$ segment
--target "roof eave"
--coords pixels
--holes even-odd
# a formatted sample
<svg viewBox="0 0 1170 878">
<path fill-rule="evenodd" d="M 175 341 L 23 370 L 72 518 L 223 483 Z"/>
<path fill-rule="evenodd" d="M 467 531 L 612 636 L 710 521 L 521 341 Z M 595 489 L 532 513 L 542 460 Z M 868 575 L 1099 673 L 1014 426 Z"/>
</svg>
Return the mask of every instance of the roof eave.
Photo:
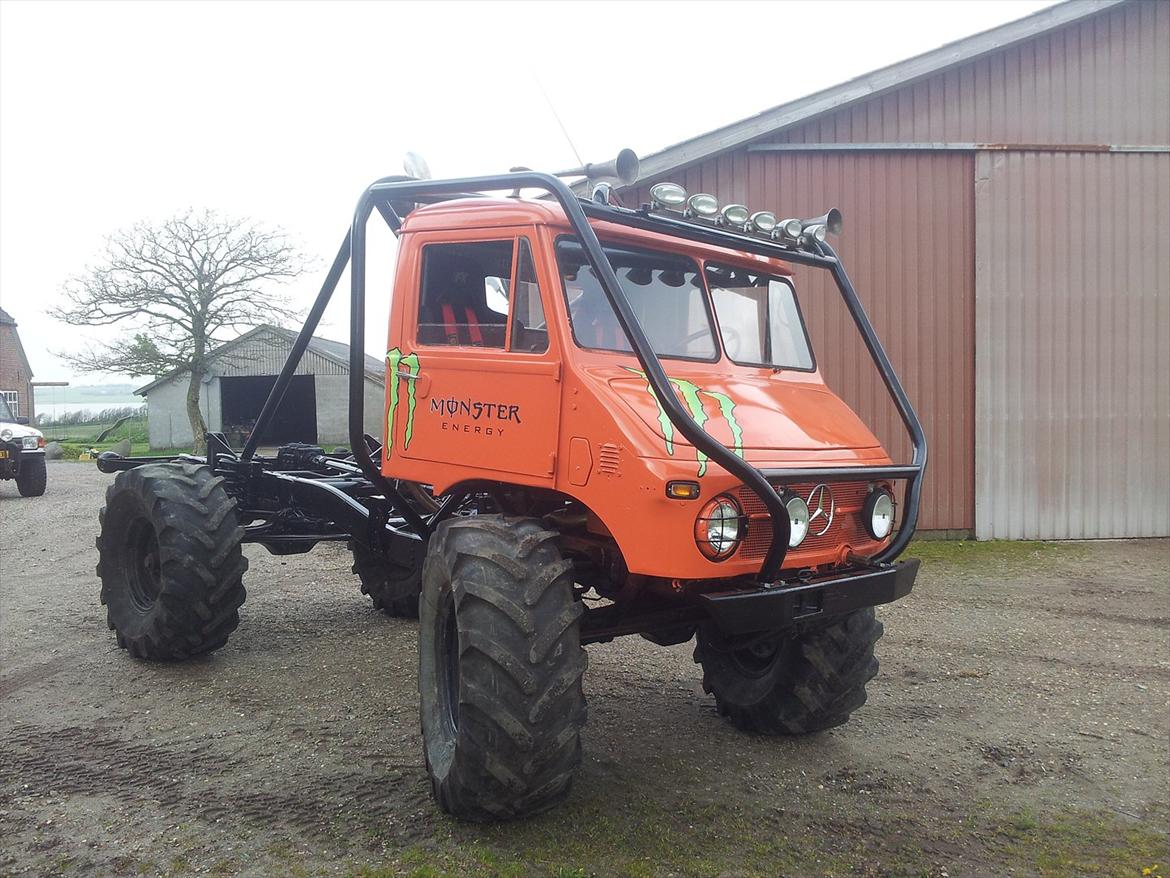
<svg viewBox="0 0 1170 878">
<path fill-rule="evenodd" d="M 933 50 L 876 70 L 813 94 L 781 105 L 666 148 L 641 158 L 638 179 L 630 186 L 636 186 L 667 173 L 748 143 L 756 139 L 854 103 L 906 85 L 981 56 L 1102 12 L 1128 0 L 1068 0 L 1020 19 L 942 46 Z M 581 181 L 573 187 L 579 191 L 587 191 L 589 181 Z"/>
</svg>

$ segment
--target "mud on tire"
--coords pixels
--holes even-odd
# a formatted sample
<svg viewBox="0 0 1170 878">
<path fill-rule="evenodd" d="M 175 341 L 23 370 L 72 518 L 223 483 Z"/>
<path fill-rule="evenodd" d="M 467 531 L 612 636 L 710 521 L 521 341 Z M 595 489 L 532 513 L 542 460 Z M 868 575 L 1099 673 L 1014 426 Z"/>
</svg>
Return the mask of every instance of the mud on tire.
<svg viewBox="0 0 1170 878">
<path fill-rule="evenodd" d="M 865 684 L 876 675 L 879 666 L 873 650 L 884 629 L 870 606 L 824 623 L 767 638 L 733 641 L 723 638 L 711 624 L 700 626 L 694 660 L 702 665 L 704 690 L 715 697 L 718 710 L 740 730 L 768 734 L 804 734 L 842 725 L 866 700 Z"/>
<path fill-rule="evenodd" d="M 182 463 L 148 464 L 119 473 L 106 495 L 106 503 L 100 514 L 98 575 L 101 579 L 101 601 L 107 608 L 108 626 L 116 632 L 119 645 L 138 658 L 166 660 L 185 659 L 222 647 L 239 622 L 238 609 L 246 599 L 242 576 L 248 565 L 240 550 L 242 532 L 236 516 L 235 503 L 206 466 Z"/>
<path fill-rule="evenodd" d="M 424 571 L 420 618 L 420 686 L 422 726 L 427 765 L 435 797 L 442 809 L 459 818 L 484 821 L 515 818 L 546 810 L 567 796 L 581 753 L 580 734 L 587 716 L 581 682 L 588 661 L 580 643 L 581 604 L 573 597 L 571 563 L 561 558 L 553 533 L 534 520 L 472 515 L 443 523 L 432 538 Z"/>
</svg>

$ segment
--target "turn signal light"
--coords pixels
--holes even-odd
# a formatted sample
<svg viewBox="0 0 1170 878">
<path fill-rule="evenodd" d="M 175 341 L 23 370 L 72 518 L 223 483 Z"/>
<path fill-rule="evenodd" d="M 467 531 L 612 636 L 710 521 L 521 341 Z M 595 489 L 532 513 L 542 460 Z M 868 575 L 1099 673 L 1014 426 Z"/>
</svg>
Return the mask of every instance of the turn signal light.
<svg viewBox="0 0 1170 878">
<path fill-rule="evenodd" d="M 672 499 L 689 500 L 698 499 L 700 495 L 700 487 L 699 483 L 690 481 L 669 481 L 666 486 L 666 495 Z"/>
</svg>

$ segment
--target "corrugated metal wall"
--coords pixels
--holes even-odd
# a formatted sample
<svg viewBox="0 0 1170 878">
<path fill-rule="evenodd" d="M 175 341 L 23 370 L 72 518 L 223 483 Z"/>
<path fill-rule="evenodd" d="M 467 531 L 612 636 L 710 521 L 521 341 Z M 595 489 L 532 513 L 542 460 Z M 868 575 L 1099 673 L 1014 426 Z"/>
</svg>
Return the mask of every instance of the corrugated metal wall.
<svg viewBox="0 0 1170 878">
<path fill-rule="evenodd" d="M 977 537 L 1040 539 L 1170 535 L 1170 154 L 1071 154 L 1035 153 L 980 153 L 976 170 L 977 450 Z"/>
<path fill-rule="evenodd" d="M 971 530 L 974 526 L 974 318 L 972 156 L 962 154 L 920 153 L 866 155 L 746 153 L 740 150 L 672 176 L 692 192 L 705 191 L 761 208 L 782 209 L 786 215 L 812 216 L 838 205 L 845 215 L 846 233 L 835 243 L 874 324 L 926 428 L 932 457 L 924 489 L 922 527 Z M 898 416 L 828 273 L 798 268 L 797 285 L 819 365 L 828 384 L 869 423 L 895 460 L 909 461 L 909 444 Z"/>
<path fill-rule="evenodd" d="M 854 104 L 765 139 L 775 142 L 899 142 L 908 143 L 955 142 L 1046 144 L 1170 144 L 1170 4 L 1162 0 L 1132 0 L 1106 12 L 993 53 L 890 92 Z"/>
<path fill-rule="evenodd" d="M 1170 535 L 1166 436 L 1168 317 L 1166 154 L 1072 153 L 1066 147 L 1090 144 L 1164 147 L 1170 143 L 1170 2 L 1135 0 L 766 137 L 759 143 L 1015 143 L 1016 152 L 939 151 L 763 152 L 740 148 L 666 175 L 693 190 L 791 215 L 811 216 L 834 204 L 843 208 L 847 226 L 838 246 L 930 436 L 931 456 L 921 527 L 976 529 L 981 537 Z M 895 450 L 900 433 L 877 378 L 868 372 L 848 333 L 843 309 L 830 314 L 814 280 L 804 301 L 827 380 L 846 400 L 878 425 L 879 436 Z M 1025 373 L 986 358 L 1041 347 L 1046 367 Z M 1095 359 L 1108 358 L 1088 373 L 1082 357 L 1092 327 Z M 989 170 L 975 211 L 976 162 Z M 1080 511 L 1089 491 L 1100 499 L 1096 514 Z M 1135 495 L 1129 490 L 1136 471 L 1150 475 Z M 980 307 L 976 321 L 975 265 L 980 264 Z M 1067 322 L 1063 334 L 1046 329 L 1048 319 Z M 1003 489 L 1014 484 L 1024 493 L 1006 499 Z"/>
</svg>

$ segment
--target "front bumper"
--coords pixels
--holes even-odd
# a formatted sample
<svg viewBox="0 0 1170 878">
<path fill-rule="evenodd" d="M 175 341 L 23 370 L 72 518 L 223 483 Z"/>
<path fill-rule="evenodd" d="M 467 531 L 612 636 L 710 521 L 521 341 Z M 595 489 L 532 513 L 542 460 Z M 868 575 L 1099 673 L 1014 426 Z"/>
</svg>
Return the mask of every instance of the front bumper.
<svg viewBox="0 0 1170 878">
<path fill-rule="evenodd" d="M 920 563 L 916 558 L 849 575 L 814 578 L 796 585 L 782 584 L 754 589 L 708 593 L 701 596 L 702 604 L 710 617 L 724 633 L 731 635 L 783 629 L 797 622 L 817 617 L 837 616 L 862 608 L 891 602 L 907 595 L 912 589 Z"/>
</svg>

